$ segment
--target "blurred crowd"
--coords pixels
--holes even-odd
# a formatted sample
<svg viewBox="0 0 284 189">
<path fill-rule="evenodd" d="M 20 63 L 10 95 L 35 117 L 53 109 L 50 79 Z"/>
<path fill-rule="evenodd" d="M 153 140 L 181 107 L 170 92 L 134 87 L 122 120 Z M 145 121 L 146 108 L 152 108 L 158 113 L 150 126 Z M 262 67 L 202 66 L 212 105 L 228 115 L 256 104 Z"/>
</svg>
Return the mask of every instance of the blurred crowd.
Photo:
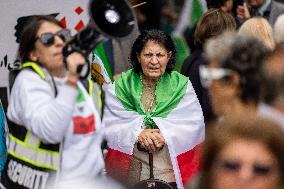
<svg viewBox="0 0 284 189">
<path fill-rule="evenodd" d="M 92 185 L 108 188 L 157 188 L 150 184 L 156 182 L 152 175 L 158 180 L 167 182 L 165 188 L 210 189 L 284 189 L 284 3 L 273 0 L 204 0 L 130 0 L 132 6 L 142 3 L 146 3 L 134 9 L 137 19 L 137 25 L 126 41 L 112 40 L 105 43 L 105 47 L 112 45 L 112 55 L 108 55 L 113 85 L 104 81 L 94 87 L 104 95 L 93 109 L 87 99 L 98 98 L 91 95 L 90 86 L 85 87 L 76 72 L 77 65 L 84 64 L 84 58 L 76 53 L 67 58 L 68 68 L 56 65 L 49 66 L 50 61 L 45 54 L 49 52 L 48 48 L 62 48 L 67 35 L 57 22 L 49 18 L 42 18 L 34 35 L 35 40 L 28 50 L 20 46 L 24 60 L 38 62 L 44 67 L 44 74 L 50 74 L 52 79 L 45 83 L 36 74 L 23 70 L 15 84 L 17 88 L 12 90 L 8 111 L 8 123 L 14 127 L 10 131 L 15 146 L 8 145 L 9 161 L 16 161 L 17 146 L 19 132 L 14 128 L 25 127 L 25 133 L 32 132 L 40 143 L 49 144 L 59 143 L 63 150 L 65 161 L 61 166 L 65 174 L 58 186 L 80 186 L 84 181 L 73 185 L 73 178 L 87 174 L 90 180 L 95 175 L 109 175 L 112 179 L 104 178 L 90 181 Z M 1 182 L 7 188 L 14 181 L 21 186 L 20 179 L 16 178 L 17 171 L 12 164 L 4 165 L 5 157 L 0 165 L 4 172 L 1 177 Z M 80 128 L 80 121 L 83 116 L 88 117 L 88 128 Z M 93 62 L 104 62 L 101 54 L 94 55 Z M 37 163 L 33 163 L 43 172 L 47 169 L 54 171 L 53 167 L 42 167 Z M 29 92 L 33 92 L 34 97 L 33 106 L 29 105 Z M 103 154 L 98 155 L 101 142 L 105 139 Z M 27 139 L 18 143 L 33 142 L 34 138 L 27 134 Z M 48 147 L 52 155 L 62 152 Z M 39 83 L 42 88 L 33 89 L 30 85 Z M 5 125 L 5 115 L 1 115 L 0 124 Z M 19 100 L 20 93 L 24 95 L 27 100 Z M 90 120 L 93 115 L 104 119 Z M 35 37 L 39 31 L 46 31 L 39 37 Z M 58 125 L 65 127 L 54 133 Z M 88 134 L 84 138 L 75 134 Z M 141 181 L 150 180 L 147 186 Z M 29 79 L 39 82 L 30 84 Z M 2 149 L 3 153 L 7 151 L 4 144 Z M 55 89 L 49 89 L 50 82 Z M 63 121 L 59 115 L 66 115 Z M 73 157 L 77 157 L 75 162 L 71 163 Z M 91 127 L 91 123 L 95 123 L 96 128 Z M 46 102 L 42 100 L 47 93 Z M 21 162 L 26 161 L 26 157 L 21 159 Z M 65 78 L 58 81 L 56 77 Z M 40 108 L 46 108 L 41 113 Z M 83 151 L 84 145 L 88 150 Z"/>
</svg>

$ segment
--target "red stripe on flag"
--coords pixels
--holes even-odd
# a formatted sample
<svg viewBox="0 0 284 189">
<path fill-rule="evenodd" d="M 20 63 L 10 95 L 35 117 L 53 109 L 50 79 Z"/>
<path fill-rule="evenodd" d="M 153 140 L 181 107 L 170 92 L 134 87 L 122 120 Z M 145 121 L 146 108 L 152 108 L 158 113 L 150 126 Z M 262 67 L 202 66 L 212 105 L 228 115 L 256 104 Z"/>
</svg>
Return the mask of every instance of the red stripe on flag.
<svg viewBox="0 0 284 189">
<path fill-rule="evenodd" d="M 106 169 L 107 174 L 112 177 L 118 180 L 123 182 L 126 178 L 127 180 L 129 166 L 132 160 L 132 156 L 113 149 L 108 149 L 108 151 L 105 159 Z"/>
<path fill-rule="evenodd" d="M 202 144 L 199 144 L 192 149 L 184 153 L 177 156 L 177 159 L 179 168 L 182 179 L 182 181 L 184 185 L 194 177 L 200 170 L 201 159 L 200 156 L 200 150 L 202 146 Z"/>
</svg>

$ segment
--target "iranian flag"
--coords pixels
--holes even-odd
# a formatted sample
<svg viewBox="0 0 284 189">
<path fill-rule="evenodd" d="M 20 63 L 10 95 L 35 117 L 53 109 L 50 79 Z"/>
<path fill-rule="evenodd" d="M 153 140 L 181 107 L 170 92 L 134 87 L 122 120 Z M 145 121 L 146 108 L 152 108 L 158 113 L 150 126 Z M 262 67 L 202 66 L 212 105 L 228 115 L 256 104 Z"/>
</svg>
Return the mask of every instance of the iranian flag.
<svg viewBox="0 0 284 189">
<path fill-rule="evenodd" d="M 178 36 L 182 34 L 186 29 L 188 26 L 189 28 L 194 26 L 202 15 L 203 13 L 207 11 L 207 7 L 206 2 L 205 0 L 186 0 L 185 2 L 182 10 L 180 16 L 177 26 L 174 32 L 173 33 L 174 36 Z"/>
<path fill-rule="evenodd" d="M 112 49 L 107 46 L 106 43 L 102 43 L 100 44 L 95 48 L 93 53 L 98 56 L 101 60 L 101 61 L 103 64 L 103 66 L 107 73 L 108 77 L 112 80 L 113 80 L 113 74 L 111 70 L 111 65 L 114 65 L 114 62 L 108 57 L 112 56 L 107 53 L 112 53 Z M 108 43 L 110 42 L 109 40 Z"/>
<path fill-rule="evenodd" d="M 186 182 L 198 173 L 200 168 L 200 161 L 199 150 L 204 140 L 205 134 L 205 129 L 202 111 L 193 88 L 188 78 L 183 76 L 175 71 L 163 75 L 160 79 L 156 87 L 156 97 L 157 101 L 155 109 L 150 113 L 144 113 L 140 102 L 142 91 L 142 87 L 141 76 L 130 70 L 122 75 L 120 79 L 113 84 L 109 84 L 103 88 L 106 90 L 106 101 L 104 118 L 106 130 L 106 138 L 108 142 L 109 150 L 106 156 L 106 169 L 108 174 L 116 178 L 121 179 L 127 178 L 128 170 L 132 159 L 133 149 L 136 142 L 136 138 L 143 128 L 145 120 L 150 118 L 160 130 L 168 146 L 171 161 L 174 171 L 176 182 L 179 189 L 184 188 Z"/>
<path fill-rule="evenodd" d="M 176 27 L 172 34 L 173 39 L 175 43 L 178 54 L 176 64 L 175 71 L 180 71 L 182 64 L 186 58 L 190 53 L 190 50 L 186 43 L 186 41 L 183 34 L 187 29 L 192 30 L 202 15 L 203 13 L 207 11 L 207 7 L 206 2 L 205 0 L 185 0 L 184 5 L 181 11 L 180 17 Z"/>
</svg>

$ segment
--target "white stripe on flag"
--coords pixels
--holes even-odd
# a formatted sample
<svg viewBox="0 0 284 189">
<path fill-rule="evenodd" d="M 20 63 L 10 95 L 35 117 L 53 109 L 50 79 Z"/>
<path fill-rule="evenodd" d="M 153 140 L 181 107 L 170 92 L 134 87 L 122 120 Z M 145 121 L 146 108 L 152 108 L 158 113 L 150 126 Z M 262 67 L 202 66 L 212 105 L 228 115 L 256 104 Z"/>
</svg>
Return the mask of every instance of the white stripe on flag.
<svg viewBox="0 0 284 189">
<path fill-rule="evenodd" d="M 192 149 L 197 145 L 204 141 L 205 135 L 205 129 L 203 115 L 202 110 L 192 85 L 189 80 L 188 84 L 187 91 L 182 99 L 176 108 L 171 111 L 167 117 L 168 118 L 153 117 L 154 122 L 155 122 L 161 131 L 167 142 L 173 142 L 173 146 L 176 157 L 177 156 L 183 153 Z"/>
<path fill-rule="evenodd" d="M 117 99 L 115 95 L 114 84 L 109 84 L 105 86 L 106 91 L 105 110 L 104 119 L 106 138 L 108 142 L 109 147 L 113 149 L 127 154 L 132 155 L 133 151 L 133 147 L 136 141 L 136 137 L 141 130 L 142 124 L 143 126 L 144 117 L 133 111 L 126 111 L 123 106 L 121 102 Z"/>
<path fill-rule="evenodd" d="M 205 128 L 203 115 L 202 110 L 191 83 L 189 80 L 186 94 L 176 108 L 165 118 L 161 118 L 155 117 L 153 119 L 159 128 L 167 143 L 176 178 L 176 182 L 179 189 L 183 189 L 184 188 L 177 160 L 177 156 L 183 153 L 187 152 L 191 150 L 199 144 L 203 142 L 205 137 Z"/>
<path fill-rule="evenodd" d="M 175 30 L 173 32 L 173 36 L 177 37 L 178 36 L 179 36 L 184 32 L 186 28 L 192 26 L 192 18 L 191 20 L 192 11 L 195 11 L 193 10 L 192 9 L 192 1 L 194 0 L 186 0 L 182 9 L 181 12 L 178 23 Z M 205 0 L 199 0 L 199 2 L 203 10 L 203 12 L 206 12 L 207 10 L 207 4 Z"/>
</svg>

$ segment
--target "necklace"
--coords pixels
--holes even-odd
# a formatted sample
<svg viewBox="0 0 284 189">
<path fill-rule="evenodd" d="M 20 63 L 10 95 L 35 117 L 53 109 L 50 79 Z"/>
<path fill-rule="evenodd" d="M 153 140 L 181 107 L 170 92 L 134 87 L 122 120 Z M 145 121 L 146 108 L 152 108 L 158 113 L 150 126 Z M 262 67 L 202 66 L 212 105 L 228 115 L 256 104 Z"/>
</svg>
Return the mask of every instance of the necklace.
<svg viewBox="0 0 284 189">
<path fill-rule="evenodd" d="M 156 89 L 157 79 L 150 79 L 143 77 L 142 78 L 142 92 L 141 101 L 144 108 L 146 112 L 151 112 L 156 104 L 156 98 L 155 91 Z"/>
</svg>

